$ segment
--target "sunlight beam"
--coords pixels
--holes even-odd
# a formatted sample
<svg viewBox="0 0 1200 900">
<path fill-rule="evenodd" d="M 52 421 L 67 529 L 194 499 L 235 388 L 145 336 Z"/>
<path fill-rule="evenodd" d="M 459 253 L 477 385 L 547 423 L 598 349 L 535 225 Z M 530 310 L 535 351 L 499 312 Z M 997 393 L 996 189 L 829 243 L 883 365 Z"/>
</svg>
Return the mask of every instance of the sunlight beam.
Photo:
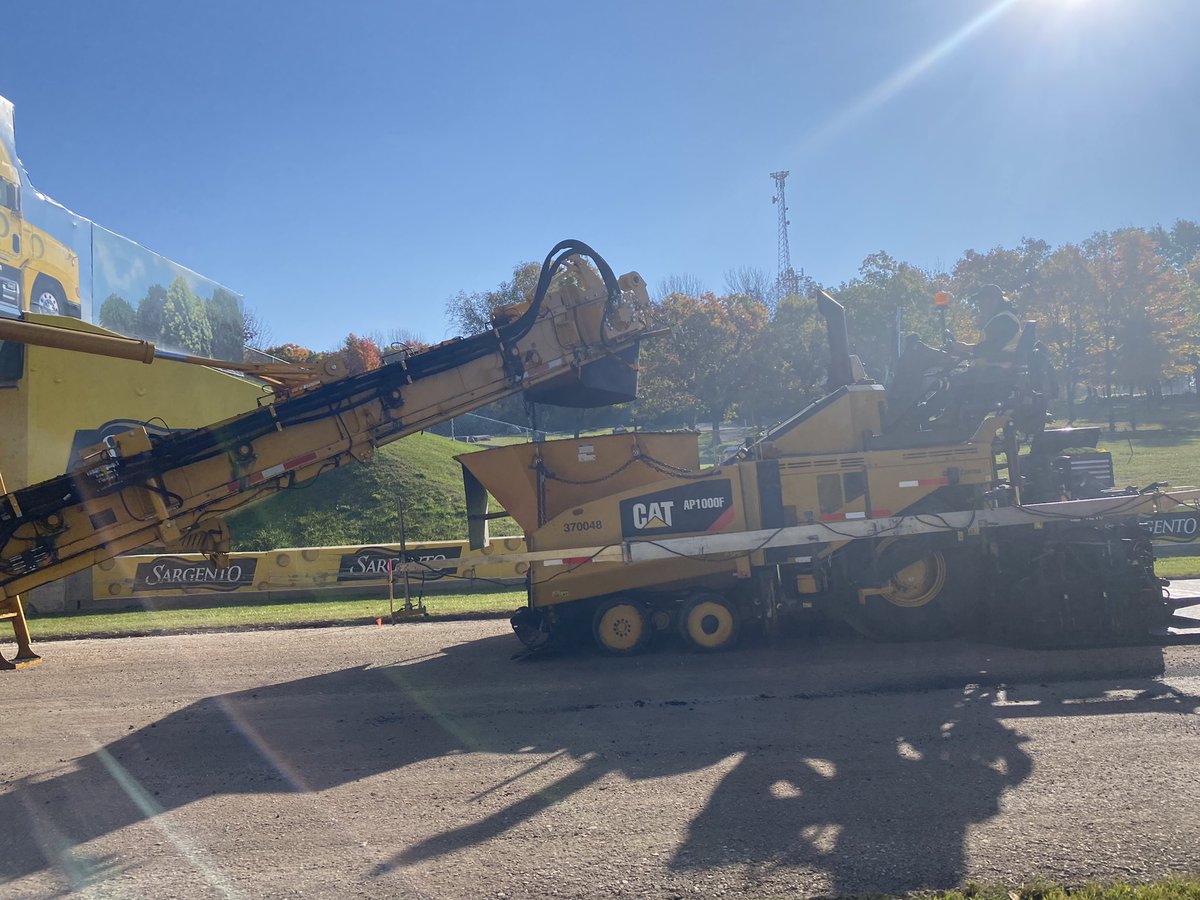
<svg viewBox="0 0 1200 900">
<path fill-rule="evenodd" d="M 94 753 L 109 774 L 143 815 L 146 821 L 158 829 L 180 854 L 200 875 L 208 885 L 224 898 L 240 898 L 242 895 L 222 872 L 209 854 L 180 829 L 170 822 L 167 813 L 133 775 L 126 770 L 107 749 L 95 743 Z"/>
<path fill-rule="evenodd" d="M 896 96 L 934 66 L 988 27 L 1009 9 L 1023 0 L 999 0 L 995 4 L 937 43 L 921 55 L 854 99 L 847 107 L 808 133 L 801 141 L 798 149 L 800 153 L 809 153 L 836 134 L 844 130 Z"/>
</svg>

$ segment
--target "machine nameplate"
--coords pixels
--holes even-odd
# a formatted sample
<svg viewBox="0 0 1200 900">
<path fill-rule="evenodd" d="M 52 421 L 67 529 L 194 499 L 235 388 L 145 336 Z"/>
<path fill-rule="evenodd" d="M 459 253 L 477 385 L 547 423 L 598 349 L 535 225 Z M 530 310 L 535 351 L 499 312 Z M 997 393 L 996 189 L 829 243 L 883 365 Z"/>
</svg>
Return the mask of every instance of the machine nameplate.
<svg viewBox="0 0 1200 900">
<path fill-rule="evenodd" d="M 703 532 L 723 529 L 732 521 L 734 512 L 731 480 L 727 479 L 700 481 L 622 501 L 620 505 L 622 537 L 631 537 Z"/>
</svg>

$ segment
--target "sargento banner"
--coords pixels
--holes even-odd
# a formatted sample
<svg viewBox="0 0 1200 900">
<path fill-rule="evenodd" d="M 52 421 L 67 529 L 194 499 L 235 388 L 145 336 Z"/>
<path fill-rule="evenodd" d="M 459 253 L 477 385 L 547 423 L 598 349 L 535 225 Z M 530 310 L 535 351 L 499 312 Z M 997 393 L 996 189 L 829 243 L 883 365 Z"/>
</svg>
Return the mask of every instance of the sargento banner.
<svg viewBox="0 0 1200 900">
<path fill-rule="evenodd" d="M 409 571 L 409 580 L 426 583 L 457 578 L 463 579 L 516 580 L 525 577 L 527 563 L 479 563 L 462 567 L 457 562 L 467 551 L 466 541 L 410 543 L 403 554 L 398 544 L 283 549 L 256 553 L 234 553 L 220 568 L 198 554 L 124 556 L 103 562 L 92 569 L 93 599 L 104 600 L 133 596 L 172 596 L 211 593 L 286 593 L 356 589 L 377 586 L 386 596 L 389 570 L 405 560 L 421 565 L 421 571 Z M 522 538 L 498 538 L 485 550 L 472 552 L 471 556 L 522 552 L 526 549 Z"/>
<path fill-rule="evenodd" d="M 457 567 L 453 565 L 446 566 L 441 564 L 461 557 L 463 547 L 459 546 L 427 548 L 410 548 L 405 552 L 381 546 L 362 547 L 353 553 L 342 554 L 336 580 L 341 583 L 386 580 L 389 570 L 404 561 L 420 564 L 421 568 L 419 572 L 410 572 L 409 577 L 421 580 L 435 580 L 449 574 L 456 574 Z"/>
<path fill-rule="evenodd" d="M 149 591 L 220 591 L 227 592 L 253 585 L 258 560 L 252 558 L 231 562 L 228 566 L 217 568 L 204 559 L 198 562 L 193 559 L 173 557 L 156 557 L 147 562 L 137 563 L 132 588 L 134 593 Z"/>
<path fill-rule="evenodd" d="M 1141 527 L 1149 531 L 1155 542 L 1183 543 L 1196 541 L 1200 534 L 1200 513 L 1193 511 L 1182 511 L 1157 514 L 1139 523 Z"/>
</svg>

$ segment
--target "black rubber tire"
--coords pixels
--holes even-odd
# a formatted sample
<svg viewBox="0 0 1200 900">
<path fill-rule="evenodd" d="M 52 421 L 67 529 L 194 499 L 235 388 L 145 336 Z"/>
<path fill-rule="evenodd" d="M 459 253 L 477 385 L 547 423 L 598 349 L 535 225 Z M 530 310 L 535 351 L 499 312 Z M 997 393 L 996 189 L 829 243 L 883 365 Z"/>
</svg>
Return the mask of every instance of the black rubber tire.
<svg viewBox="0 0 1200 900">
<path fill-rule="evenodd" d="M 540 651 L 551 645 L 553 638 L 553 631 L 551 625 L 544 611 L 526 606 L 517 610 L 510 619 L 510 624 L 516 636 L 528 651 Z"/>
<path fill-rule="evenodd" d="M 955 638 L 964 633 L 977 597 L 979 570 L 983 561 L 964 551 L 931 547 L 918 562 L 931 571 L 926 592 L 932 594 L 917 605 L 901 605 L 882 594 L 868 594 L 863 604 L 859 601 L 857 589 L 847 600 L 845 620 L 858 632 L 869 639 L 881 642 L 939 641 Z"/>
<path fill-rule="evenodd" d="M 677 628 L 684 641 L 690 648 L 702 652 L 722 652 L 736 646 L 740 634 L 741 617 L 735 604 L 720 594 L 705 592 L 693 596 L 686 600 L 678 613 Z"/>
<path fill-rule="evenodd" d="M 615 596 L 601 603 L 596 609 L 592 622 L 592 632 L 596 646 L 604 653 L 618 656 L 631 655 L 640 651 L 648 641 L 653 629 L 646 608 L 642 603 L 627 596 Z"/>
<path fill-rule="evenodd" d="M 30 298 L 30 310 L 35 313 L 64 316 L 68 314 L 68 304 L 63 289 L 59 283 L 45 275 L 40 275 L 36 278 Z"/>
</svg>

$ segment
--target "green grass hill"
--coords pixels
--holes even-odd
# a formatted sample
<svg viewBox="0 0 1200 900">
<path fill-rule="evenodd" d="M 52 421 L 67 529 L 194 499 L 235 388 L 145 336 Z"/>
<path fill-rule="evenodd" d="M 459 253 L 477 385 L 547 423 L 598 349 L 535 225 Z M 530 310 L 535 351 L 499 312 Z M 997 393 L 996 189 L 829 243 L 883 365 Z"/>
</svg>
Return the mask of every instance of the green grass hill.
<svg viewBox="0 0 1200 900">
<path fill-rule="evenodd" d="M 465 539 L 467 531 L 461 471 L 453 456 L 473 450 L 472 446 L 422 432 L 381 448 L 371 464 L 355 463 L 322 473 L 314 482 L 275 495 L 228 517 L 235 551 L 258 551 L 286 547 L 399 542 L 399 500 L 404 498 L 407 539 L 413 541 Z M 519 534 L 519 530 L 510 519 L 491 522 L 492 534 Z"/>
</svg>

